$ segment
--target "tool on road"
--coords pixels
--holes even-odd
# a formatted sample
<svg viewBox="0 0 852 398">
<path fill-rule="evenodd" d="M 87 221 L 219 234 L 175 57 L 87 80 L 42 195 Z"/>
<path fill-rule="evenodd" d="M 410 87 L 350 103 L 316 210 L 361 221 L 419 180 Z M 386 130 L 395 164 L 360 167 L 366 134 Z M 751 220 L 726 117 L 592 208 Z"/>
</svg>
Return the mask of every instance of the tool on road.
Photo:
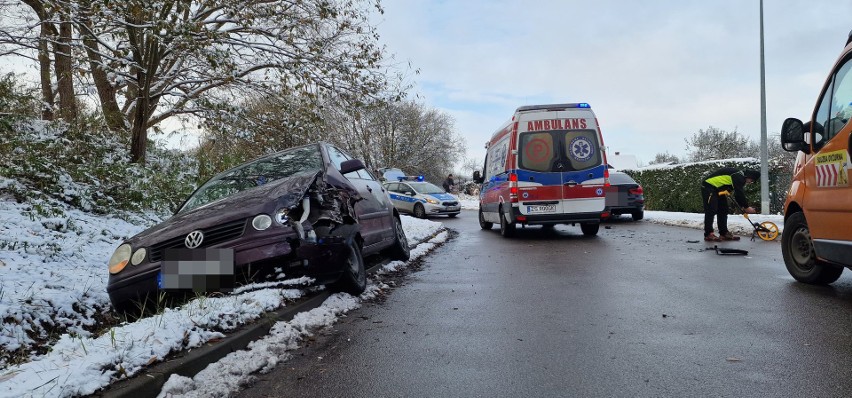
<svg viewBox="0 0 852 398">
<path fill-rule="evenodd" d="M 744 212 L 741 206 L 736 201 L 731 198 L 729 194 L 725 194 L 729 202 L 733 204 L 734 208 L 743 215 L 746 220 L 753 226 L 754 230 L 751 236 L 753 242 L 756 236 L 765 241 L 772 241 L 777 238 L 779 234 L 779 230 L 776 224 L 770 221 L 766 221 L 759 223 L 753 221 L 749 218 L 749 214 Z"/>
<path fill-rule="evenodd" d="M 709 251 L 714 251 L 720 255 L 747 255 L 749 251 L 743 249 L 723 248 L 719 248 L 717 245 L 711 248 L 709 247 L 704 250 Z"/>
</svg>

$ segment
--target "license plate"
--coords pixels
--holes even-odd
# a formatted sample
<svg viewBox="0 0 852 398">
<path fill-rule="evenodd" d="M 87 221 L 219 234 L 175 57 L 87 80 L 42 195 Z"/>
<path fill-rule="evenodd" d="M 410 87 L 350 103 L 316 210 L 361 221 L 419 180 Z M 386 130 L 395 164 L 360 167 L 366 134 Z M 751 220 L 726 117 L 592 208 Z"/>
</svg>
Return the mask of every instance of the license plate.
<svg viewBox="0 0 852 398">
<path fill-rule="evenodd" d="M 229 292 L 233 290 L 235 282 L 234 261 L 234 254 L 233 249 L 166 249 L 158 278 L 158 285 L 161 290 L 190 290 L 202 292 Z"/>
<path fill-rule="evenodd" d="M 556 211 L 556 205 L 527 205 L 527 214 L 547 213 L 551 213 Z"/>
<path fill-rule="evenodd" d="M 447 209 L 449 211 L 453 211 L 461 209 L 458 207 L 460 206 L 448 206 Z"/>
</svg>

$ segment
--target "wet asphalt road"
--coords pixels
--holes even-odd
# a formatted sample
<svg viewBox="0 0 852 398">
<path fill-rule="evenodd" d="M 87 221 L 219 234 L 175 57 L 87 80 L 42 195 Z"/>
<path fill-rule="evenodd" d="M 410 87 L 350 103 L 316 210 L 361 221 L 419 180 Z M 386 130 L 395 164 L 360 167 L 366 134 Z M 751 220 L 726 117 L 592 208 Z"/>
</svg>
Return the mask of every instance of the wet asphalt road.
<svg viewBox="0 0 852 398">
<path fill-rule="evenodd" d="M 240 395 L 246 397 L 637 397 L 738 397 L 742 396 L 839 397 L 852 396 L 852 274 L 848 269 L 835 285 L 825 288 L 797 284 L 785 271 L 778 242 L 750 242 L 747 238 L 723 246 L 750 250 L 749 256 L 724 256 L 702 251 L 706 244 L 686 242 L 700 238 L 702 231 L 627 220 L 612 222 L 594 238 L 584 238 L 578 227 L 560 226 L 554 234 L 529 227 L 510 240 L 500 237 L 497 230 L 480 231 L 475 212 L 465 211 L 458 219 L 439 219 L 459 235 L 426 258 L 422 270 L 413 273 L 382 302 L 370 303 L 351 314 L 270 373 L 263 375 Z"/>
</svg>

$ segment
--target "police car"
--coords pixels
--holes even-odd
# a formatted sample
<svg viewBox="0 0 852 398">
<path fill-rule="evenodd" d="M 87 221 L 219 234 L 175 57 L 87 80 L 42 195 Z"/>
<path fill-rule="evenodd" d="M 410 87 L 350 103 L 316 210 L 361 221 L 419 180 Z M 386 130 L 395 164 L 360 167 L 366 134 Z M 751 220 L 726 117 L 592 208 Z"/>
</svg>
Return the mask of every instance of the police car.
<svg viewBox="0 0 852 398">
<path fill-rule="evenodd" d="M 455 217 L 460 213 L 461 207 L 458 199 L 440 187 L 425 181 L 422 176 L 406 176 L 399 178 L 397 182 L 388 182 L 384 184 L 395 207 L 401 212 L 409 213 L 419 218 L 425 218 L 431 215 L 446 215 L 450 217 Z"/>
</svg>

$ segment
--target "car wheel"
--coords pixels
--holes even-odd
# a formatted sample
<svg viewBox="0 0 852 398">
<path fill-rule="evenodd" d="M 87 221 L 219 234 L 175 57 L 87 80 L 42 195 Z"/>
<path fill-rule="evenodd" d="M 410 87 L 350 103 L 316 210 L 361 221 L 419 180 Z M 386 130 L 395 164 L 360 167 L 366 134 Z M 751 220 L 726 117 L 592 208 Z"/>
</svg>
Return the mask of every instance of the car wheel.
<svg viewBox="0 0 852 398">
<path fill-rule="evenodd" d="M 355 239 L 350 239 L 348 245 L 348 254 L 343 264 L 343 272 L 339 280 L 331 286 L 331 290 L 338 292 L 345 292 L 356 296 L 361 294 L 366 288 L 366 273 L 364 261 L 361 251 Z"/>
<path fill-rule="evenodd" d="M 638 221 L 643 219 L 644 217 L 644 211 L 642 210 L 638 210 L 631 213 L 632 214 L 632 218 L 634 221 Z"/>
<path fill-rule="evenodd" d="M 507 218 L 501 207 L 500 212 L 500 232 L 502 236 L 508 238 L 514 236 L 515 230 L 515 224 L 507 221 Z"/>
<path fill-rule="evenodd" d="M 598 231 L 599 231 L 600 225 L 599 223 L 581 223 L 581 230 L 584 235 L 589 236 L 593 236 L 597 235 Z"/>
<path fill-rule="evenodd" d="M 426 218 L 426 214 L 425 209 L 420 203 L 417 203 L 414 207 L 413 211 L 413 215 L 418 218 L 424 219 Z"/>
<path fill-rule="evenodd" d="M 491 222 L 485 221 L 483 213 L 481 207 L 479 210 L 479 222 L 481 229 L 485 230 L 489 230 L 493 228 L 493 223 Z"/>
<path fill-rule="evenodd" d="M 387 254 L 392 260 L 407 261 L 410 257 L 410 248 L 408 244 L 408 240 L 406 236 L 401 222 L 398 217 L 393 217 L 395 233 L 395 240 L 392 246 L 387 250 Z"/>
<path fill-rule="evenodd" d="M 458 214 L 458 213 L 454 213 L 456 214 L 448 214 L 448 217 L 450 218 L 454 218 L 459 215 Z"/>
<path fill-rule="evenodd" d="M 817 259 L 815 253 L 807 222 L 802 212 L 796 212 L 787 219 L 782 234 L 782 253 L 787 271 L 799 282 L 822 285 L 833 283 L 841 276 L 843 268 L 826 263 Z"/>
</svg>

